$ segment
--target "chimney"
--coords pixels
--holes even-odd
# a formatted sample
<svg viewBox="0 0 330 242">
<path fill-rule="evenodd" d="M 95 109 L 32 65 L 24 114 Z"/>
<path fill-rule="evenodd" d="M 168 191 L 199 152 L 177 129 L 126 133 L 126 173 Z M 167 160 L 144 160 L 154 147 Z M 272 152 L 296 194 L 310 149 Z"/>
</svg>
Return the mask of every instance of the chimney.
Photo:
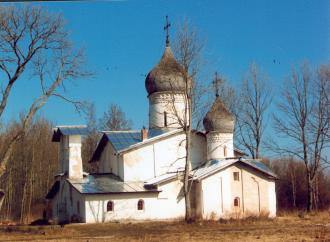
<svg viewBox="0 0 330 242">
<path fill-rule="evenodd" d="M 82 165 L 81 148 L 81 135 L 72 135 L 68 136 L 69 140 L 68 145 L 69 143 L 68 151 L 69 149 L 68 172 L 68 177 L 69 179 L 74 178 L 83 178 L 83 169 Z"/>
<path fill-rule="evenodd" d="M 141 130 L 141 138 L 142 142 L 147 139 L 148 139 L 148 131 L 144 126 Z"/>
<path fill-rule="evenodd" d="M 87 132 L 87 128 L 84 126 L 58 126 L 54 131 L 52 142 L 59 142 L 59 160 L 60 164 L 59 168 L 60 168 L 59 172 L 66 174 L 69 179 L 79 179 L 83 178 L 83 170 L 81 152 L 81 136 Z"/>
</svg>

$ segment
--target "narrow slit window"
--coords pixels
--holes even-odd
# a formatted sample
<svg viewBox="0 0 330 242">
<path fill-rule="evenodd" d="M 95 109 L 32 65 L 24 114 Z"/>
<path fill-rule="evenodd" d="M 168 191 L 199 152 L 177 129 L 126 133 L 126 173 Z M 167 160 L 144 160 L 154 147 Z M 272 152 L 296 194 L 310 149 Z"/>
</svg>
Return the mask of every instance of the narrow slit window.
<svg viewBox="0 0 330 242">
<path fill-rule="evenodd" d="M 144 210 L 144 202 L 141 198 L 138 202 L 137 207 L 138 210 Z"/>
<path fill-rule="evenodd" d="M 80 204 L 78 200 L 77 203 L 77 213 L 80 214 Z"/>
<path fill-rule="evenodd" d="M 114 210 L 114 202 L 112 201 L 108 201 L 107 206 L 107 212 L 110 212 Z"/>
<path fill-rule="evenodd" d="M 167 113 L 165 110 L 164 115 L 164 126 L 167 127 Z"/>
<path fill-rule="evenodd" d="M 72 188 L 70 185 L 70 203 L 73 208 L 73 199 L 72 192 Z"/>
<path fill-rule="evenodd" d="M 223 149 L 224 153 L 224 157 L 227 157 L 227 147 L 225 145 Z"/>
<path fill-rule="evenodd" d="M 233 175 L 234 181 L 239 181 L 240 180 L 239 177 L 239 172 L 233 172 Z"/>
</svg>

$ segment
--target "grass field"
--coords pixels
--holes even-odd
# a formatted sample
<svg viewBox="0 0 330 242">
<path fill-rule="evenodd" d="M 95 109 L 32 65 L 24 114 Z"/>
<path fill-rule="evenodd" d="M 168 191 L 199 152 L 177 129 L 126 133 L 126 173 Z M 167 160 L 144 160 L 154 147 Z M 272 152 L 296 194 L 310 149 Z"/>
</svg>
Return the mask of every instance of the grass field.
<svg viewBox="0 0 330 242">
<path fill-rule="evenodd" d="M 330 241 L 330 212 L 323 212 L 321 213 L 306 215 L 295 213 L 280 215 L 275 219 L 261 219 L 251 218 L 243 220 L 235 220 L 215 222 L 205 221 L 186 224 L 183 222 L 167 222 L 119 223 L 109 223 L 92 225 L 78 224 L 65 225 L 64 227 L 56 226 L 0 226 L 0 241 L 107 241 Z"/>
</svg>

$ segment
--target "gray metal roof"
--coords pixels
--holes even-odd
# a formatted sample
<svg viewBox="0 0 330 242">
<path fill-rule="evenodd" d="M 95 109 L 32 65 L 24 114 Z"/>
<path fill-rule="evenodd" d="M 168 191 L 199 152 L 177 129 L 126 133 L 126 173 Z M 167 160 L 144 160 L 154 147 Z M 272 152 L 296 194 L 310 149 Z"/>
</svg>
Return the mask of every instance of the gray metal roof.
<svg viewBox="0 0 330 242">
<path fill-rule="evenodd" d="M 259 161 L 254 160 L 236 159 L 224 159 L 222 160 L 213 160 L 209 161 L 203 165 L 203 166 L 196 169 L 191 172 L 192 178 L 194 180 L 196 180 L 204 178 L 216 172 L 226 168 L 236 163 L 240 162 L 247 165 L 252 167 L 266 174 L 275 178 L 278 177 L 273 173 L 270 168 L 263 163 Z"/>
<path fill-rule="evenodd" d="M 112 174 L 93 174 L 88 176 L 81 179 L 68 179 L 69 183 L 80 193 L 85 194 L 112 194 L 127 193 L 156 192 L 160 192 L 156 189 L 146 189 L 143 182 L 125 182 L 120 180 L 119 178 Z"/>
<path fill-rule="evenodd" d="M 249 165 L 266 173 L 274 177 L 276 177 L 278 176 L 274 173 L 273 172 L 267 165 L 260 161 L 254 160 L 249 160 L 241 159 L 243 160 L 239 160 L 242 162 Z"/>
<path fill-rule="evenodd" d="M 176 177 L 178 177 L 179 173 L 166 173 L 164 174 L 163 174 L 159 176 L 152 178 L 144 182 L 145 185 L 157 185 L 170 180 Z"/>
<path fill-rule="evenodd" d="M 238 160 L 236 159 L 230 159 L 225 160 L 225 159 L 220 161 L 218 160 L 212 160 L 207 162 L 202 166 L 190 172 L 194 180 L 203 178 L 215 172 L 225 168 L 233 164 Z"/>
<path fill-rule="evenodd" d="M 88 133 L 88 129 L 86 125 L 73 125 L 71 126 L 56 126 L 56 128 L 54 130 L 52 140 L 54 142 L 59 142 L 60 140 L 61 135 L 87 135 Z"/>
<path fill-rule="evenodd" d="M 148 138 L 146 141 L 142 142 L 141 134 L 141 130 L 125 131 L 103 131 L 103 135 L 96 148 L 90 161 L 88 162 L 93 162 L 98 161 L 103 150 L 107 143 L 110 142 L 114 148 L 115 152 L 119 153 L 139 145 L 140 144 L 144 144 L 153 140 L 155 140 L 151 138 L 157 138 L 166 134 L 168 135 L 172 135 L 179 132 L 183 132 L 181 130 L 169 131 L 157 129 L 148 129 Z"/>
<path fill-rule="evenodd" d="M 141 131 L 108 131 L 104 132 L 108 139 L 111 143 L 116 151 L 119 151 L 125 149 L 142 141 L 141 135 Z M 157 129 L 149 129 L 148 132 L 148 138 L 152 138 L 160 135 L 165 133 L 165 131 Z"/>
</svg>

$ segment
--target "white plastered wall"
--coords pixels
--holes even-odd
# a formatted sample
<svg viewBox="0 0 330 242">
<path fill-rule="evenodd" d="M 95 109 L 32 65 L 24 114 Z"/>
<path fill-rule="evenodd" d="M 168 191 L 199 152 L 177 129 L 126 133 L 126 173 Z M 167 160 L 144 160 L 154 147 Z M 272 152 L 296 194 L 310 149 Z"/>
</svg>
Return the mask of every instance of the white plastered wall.
<svg viewBox="0 0 330 242">
<path fill-rule="evenodd" d="M 268 188 L 268 193 L 269 202 L 268 200 L 269 206 L 269 217 L 276 217 L 277 206 L 276 203 L 277 202 L 276 198 L 275 181 L 273 180 L 274 181 L 269 181 Z"/>
<path fill-rule="evenodd" d="M 69 178 L 82 178 L 83 174 L 82 160 L 81 153 L 81 136 L 79 135 L 70 135 L 69 138 L 69 174 L 68 172 Z"/>
<path fill-rule="evenodd" d="M 202 202 L 202 219 L 218 219 L 223 216 L 230 211 L 230 203 L 231 187 L 227 185 L 229 178 L 229 173 L 227 170 L 223 170 L 202 180 L 201 185 L 202 192 L 201 190 Z"/>
<path fill-rule="evenodd" d="M 241 164 L 237 164 L 234 166 L 230 167 L 230 173 L 239 172 L 240 176 L 240 181 L 234 181 L 233 178 L 231 179 L 232 187 L 236 186 L 240 186 L 243 191 L 240 196 L 238 193 L 232 195 L 232 201 L 236 195 L 240 197 L 241 204 L 240 209 L 244 216 L 254 216 L 259 215 L 272 217 L 276 216 L 276 202 L 275 183 L 275 179 L 269 177 L 263 173 L 259 172 L 252 168 Z"/>
<path fill-rule="evenodd" d="M 181 190 L 183 184 L 178 180 L 176 180 L 163 185 L 158 188 L 163 191 L 159 193 L 131 193 L 95 195 L 85 195 L 86 223 L 96 223 L 120 220 L 151 220 L 174 219 L 179 219 L 184 217 L 185 211 L 185 207 L 183 194 Z M 141 198 L 144 202 L 144 210 L 137 210 L 137 204 Z M 112 201 L 114 204 L 114 210 L 107 212 L 107 205 L 108 201 Z"/>
<path fill-rule="evenodd" d="M 160 142 L 155 142 L 154 147 L 155 156 L 156 172 L 156 177 L 167 172 L 176 172 L 184 167 L 185 157 L 185 134 L 180 134 L 168 138 Z"/>
<path fill-rule="evenodd" d="M 85 206 L 84 197 L 76 190 L 65 180 L 61 178 L 60 184 L 60 188 L 58 192 L 52 200 L 52 219 L 57 223 L 66 221 L 70 222 L 74 217 L 78 219 L 82 222 L 85 222 Z"/>
<path fill-rule="evenodd" d="M 83 166 L 82 168 L 81 147 L 81 137 L 80 135 L 76 135 L 64 136 L 62 135 L 60 139 L 59 155 L 60 165 L 60 173 L 65 173 L 67 172 L 69 177 L 72 178 L 82 178 Z"/>
<path fill-rule="evenodd" d="M 113 147 L 110 142 L 107 142 L 101 154 L 99 162 L 99 172 L 102 173 L 112 173 L 122 178 L 123 179 L 124 178 L 123 171 L 124 173 L 122 164 L 120 164 L 122 156 L 114 154 L 116 153 Z"/>
<path fill-rule="evenodd" d="M 207 159 L 209 160 L 216 159 L 220 159 L 228 157 L 234 157 L 233 137 L 233 133 L 226 133 L 210 132 L 206 134 L 207 138 Z M 224 151 L 226 148 L 226 152 Z"/>
<path fill-rule="evenodd" d="M 124 175 L 123 180 L 126 181 L 141 181 L 149 179 L 155 176 L 153 145 L 148 145 L 138 148 L 140 149 L 133 150 L 123 154 L 123 165 Z"/>
<path fill-rule="evenodd" d="M 184 168 L 186 152 L 185 147 L 185 134 L 180 133 L 139 147 L 124 153 L 121 157 L 123 158 L 123 179 L 126 181 L 137 181 L 146 180 L 163 174 L 169 172 L 175 172 Z M 195 167 L 205 160 L 206 151 L 205 146 L 205 139 L 200 135 L 192 134 L 191 153 L 191 158 L 192 166 Z"/>
<path fill-rule="evenodd" d="M 238 218 L 246 216 L 256 216 L 261 215 L 271 217 L 276 216 L 276 204 L 275 183 L 274 179 L 269 178 L 260 172 L 258 172 L 251 168 L 237 164 L 236 164 L 203 179 L 202 181 L 202 217 L 205 219 L 234 218 Z M 239 181 L 234 181 L 233 172 L 239 172 Z M 239 198 L 239 207 L 234 206 L 234 199 Z M 223 198 L 221 198 L 221 191 L 222 189 Z M 259 211 L 259 201 L 260 203 L 260 214 Z M 258 185 L 259 187 L 259 194 L 258 191 Z"/>
<path fill-rule="evenodd" d="M 149 95 L 149 128 L 165 128 L 164 117 L 164 112 L 168 113 L 167 114 L 167 128 L 178 128 L 182 127 L 178 120 L 184 120 L 185 108 L 185 99 L 183 94 L 176 94 L 168 92 L 169 93 L 163 92 L 157 92 Z"/>
</svg>

